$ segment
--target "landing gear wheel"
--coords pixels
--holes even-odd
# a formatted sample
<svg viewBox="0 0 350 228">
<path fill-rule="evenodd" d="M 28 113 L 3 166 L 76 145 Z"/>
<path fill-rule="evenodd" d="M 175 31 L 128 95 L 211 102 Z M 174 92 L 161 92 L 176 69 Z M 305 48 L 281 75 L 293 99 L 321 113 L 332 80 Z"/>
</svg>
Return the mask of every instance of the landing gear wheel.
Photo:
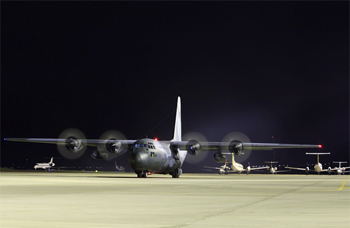
<svg viewBox="0 0 350 228">
<path fill-rule="evenodd" d="M 142 172 L 138 172 L 140 171 L 136 172 L 138 178 L 142 178 Z"/>
<path fill-rule="evenodd" d="M 144 171 L 142 175 L 143 178 L 147 178 L 147 173 L 148 175 L 147 171 Z"/>
<path fill-rule="evenodd" d="M 173 174 L 172 172 L 172 177 L 175 178 L 179 178 L 179 177 L 182 173 L 182 169 L 180 168 L 176 168 L 174 172 Z"/>
</svg>

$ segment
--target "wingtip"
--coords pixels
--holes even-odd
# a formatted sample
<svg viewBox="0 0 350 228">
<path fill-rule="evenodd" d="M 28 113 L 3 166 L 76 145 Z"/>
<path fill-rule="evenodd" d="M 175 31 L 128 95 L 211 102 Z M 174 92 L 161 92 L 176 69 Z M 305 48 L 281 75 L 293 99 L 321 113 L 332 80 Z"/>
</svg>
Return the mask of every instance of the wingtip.
<svg viewBox="0 0 350 228">
<path fill-rule="evenodd" d="M 6 141 L 6 138 L 4 138 L 4 141 Z"/>
</svg>

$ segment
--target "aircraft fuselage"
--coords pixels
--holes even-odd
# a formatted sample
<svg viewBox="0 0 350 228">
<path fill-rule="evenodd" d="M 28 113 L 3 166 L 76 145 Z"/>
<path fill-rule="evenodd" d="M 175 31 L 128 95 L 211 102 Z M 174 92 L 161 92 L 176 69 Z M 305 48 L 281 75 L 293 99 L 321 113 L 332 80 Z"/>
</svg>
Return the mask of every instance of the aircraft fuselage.
<svg viewBox="0 0 350 228">
<path fill-rule="evenodd" d="M 169 143 L 153 140 L 155 139 L 144 138 L 136 141 L 129 149 L 129 162 L 131 166 L 137 174 L 142 173 L 172 173 L 181 168 L 183 162 L 186 155 L 186 151 L 181 151 L 179 150 L 176 154 L 171 148 Z"/>
</svg>

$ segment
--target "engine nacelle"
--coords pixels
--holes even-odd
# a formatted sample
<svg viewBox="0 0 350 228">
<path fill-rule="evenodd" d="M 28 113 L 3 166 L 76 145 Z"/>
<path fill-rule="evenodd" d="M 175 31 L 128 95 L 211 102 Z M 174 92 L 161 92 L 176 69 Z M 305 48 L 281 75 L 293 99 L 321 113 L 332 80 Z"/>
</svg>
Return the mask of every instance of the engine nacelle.
<svg viewBox="0 0 350 228">
<path fill-rule="evenodd" d="M 108 154 L 107 152 L 103 152 L 96 150 L 95 150 L 91 153 L 91 157 L 94 159 L 101 160 L 107 159 L 108 158 Z"/>
<path fill-rule="evenodd" d="M 214 160 L 219 163 L 222 163 L 226 161 L 226 156 L 221 153 L 222 152 L 218 152 L 214 154 L 213 157 Z"/>
<path fill-rule="evenodd" d="M 69 150 L 75 153 L 76 153 L 82 149 L 84 148 L 84 146 L 82 142 L 82 140 L 78 140 L 76 137 L 70 136 L 72 137 L 68 137 L 65 142 L 65 147 Z"/>
<path fill-rule="evenodd" d="M 243 153 L 242 150 L 243 152 L 243 145 L 240 141 L 236 140 L 232 140 L 234 141 L 231 141 L 228 148 L 230 152 L 237 156 Z"/>
<path fill-rule="evenodd" d="M 201 146 L 197 141 L 193 140 L 191 140 L 186 146 L 186 147 L 188 154 L 194 155 L 198 155 L 199 154 L 201 150 Z"/>
<path fill-rule="evenodd" d="M 121 142 L 114 138 L 109 138 L 111 139 L 108 139 L 105 145 L 106 150 L 111 153 L 118 153 L 122 151 L 123 149 Z"/>
</svg>

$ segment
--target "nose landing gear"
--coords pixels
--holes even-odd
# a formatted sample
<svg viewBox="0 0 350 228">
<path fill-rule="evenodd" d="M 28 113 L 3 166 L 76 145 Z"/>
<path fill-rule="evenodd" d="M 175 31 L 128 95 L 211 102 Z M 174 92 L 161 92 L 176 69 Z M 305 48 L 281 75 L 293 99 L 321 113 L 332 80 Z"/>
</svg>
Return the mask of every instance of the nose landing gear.
<svg viewBox="0 0 350 228">
<path fill-rule="evenodd" d="M 138 178 L 147 178 L 148 174 L 148 172 L 146 171 L 137 171 L 134 173 L 136 173 Z"/>
</svg>

